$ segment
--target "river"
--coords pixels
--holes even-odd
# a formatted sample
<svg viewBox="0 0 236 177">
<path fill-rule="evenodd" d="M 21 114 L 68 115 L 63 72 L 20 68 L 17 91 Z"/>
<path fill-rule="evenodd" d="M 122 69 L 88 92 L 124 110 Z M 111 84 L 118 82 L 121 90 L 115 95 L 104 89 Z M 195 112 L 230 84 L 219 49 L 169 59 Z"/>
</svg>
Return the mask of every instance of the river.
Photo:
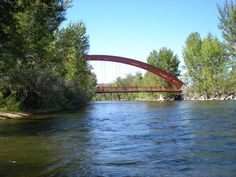
<svg viewBox="0 0 236 177">
<path fill-rule="evenodd" d="M 59 114 L 50 118 L 39 120 L 0 120 L 0 176 L 6 176 L 15 177 L 20 176 L 24 177 L 45 176 L 149 176 L 210 176 L 214 177 L 221 176 L 233 177 L 236 176 L 236 101 L 174 102 L 121 101 L 109 101 L 105 102 L 92 102 L 86 107 L 78 110 Z"/>
</svg>

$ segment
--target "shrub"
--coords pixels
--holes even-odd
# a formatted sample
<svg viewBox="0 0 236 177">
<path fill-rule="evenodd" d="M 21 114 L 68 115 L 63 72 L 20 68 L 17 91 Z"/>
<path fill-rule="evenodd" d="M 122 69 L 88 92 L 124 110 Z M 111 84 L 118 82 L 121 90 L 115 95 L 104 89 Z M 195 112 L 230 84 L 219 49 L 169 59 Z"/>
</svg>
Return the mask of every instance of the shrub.
<svg viewBox="0 0 236 177">
<path fill-rule="evenodd" d="M 15 96 L 13 94 L 5 98 L 4 99 L 4 95 L 0 92 L 0 111 L 7 112 L 16 112 L 20 110 L 21 106 L 21 102 L 17 101 Z"/>
</svg>

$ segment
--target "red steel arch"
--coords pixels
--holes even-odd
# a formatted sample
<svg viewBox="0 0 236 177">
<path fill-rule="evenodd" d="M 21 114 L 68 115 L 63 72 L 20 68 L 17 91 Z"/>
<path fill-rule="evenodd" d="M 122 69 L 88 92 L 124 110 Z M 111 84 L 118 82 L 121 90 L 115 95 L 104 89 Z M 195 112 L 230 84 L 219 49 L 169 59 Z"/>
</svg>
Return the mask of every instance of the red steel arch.
<svg viewBox="0 0 236 177">
<path fill-rule="evenodd" d="M 161 77 L 167 81 L 171 83 L 177 87 L 178 88 L 182 87 L 183 83 L 183 82 L 176 77 L 169 73 L 151 65 L 143 62 L 128 58 L 116 56 L 102 55 L 85 55 L 85 59 L 95 61 L 93 60 L 101 61 L 105 61 L 116 62 L 130 65 L 138 67 L 144 69 L 153 73 Z"/>
</svg>

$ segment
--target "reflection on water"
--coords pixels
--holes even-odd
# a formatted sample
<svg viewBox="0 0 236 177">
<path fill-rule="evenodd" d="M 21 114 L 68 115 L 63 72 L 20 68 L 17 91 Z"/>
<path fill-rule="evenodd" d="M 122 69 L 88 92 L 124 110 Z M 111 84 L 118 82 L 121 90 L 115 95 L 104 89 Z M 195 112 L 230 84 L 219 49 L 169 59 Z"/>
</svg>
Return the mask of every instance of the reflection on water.
<svg viewBox="0 0 236 177">
<path fill-rule="evenodd" d="M 0 176 L 119 176 L 236 176 L 236 102 L 232 101 L 204 102 L 142 102 L 111 101 L 107 102 L 94 102 L 82 110 L 75 111 L 58 115 L 56 118 L 50 118 L 42 120 L 0 120 Z"/>
</svg>

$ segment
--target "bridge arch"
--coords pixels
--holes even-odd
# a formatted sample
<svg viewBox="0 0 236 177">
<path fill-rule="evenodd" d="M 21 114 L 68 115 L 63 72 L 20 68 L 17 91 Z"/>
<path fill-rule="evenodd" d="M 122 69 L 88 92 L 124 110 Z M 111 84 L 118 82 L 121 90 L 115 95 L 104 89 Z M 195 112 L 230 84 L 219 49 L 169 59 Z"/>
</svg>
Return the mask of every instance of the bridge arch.
<svg viewBox="0 0 236 177">
<path fill-rule="evenodd" d="M 153 73 L 156 75 L 157 75 L 164 79 L 168 82 L 173 84 L 174 85 L 178 88 L 180 88 L 183 84 L 183 82 L 176 77 L 171 74 L 152 65 L 136 60 L 128 58 L 116 56 L 104 55 L 85 55 L 85 59 L 87 60 L 96 61 L 105 61 L 116 62 L 121 63 L 138 67 Z"/>
</svg>

